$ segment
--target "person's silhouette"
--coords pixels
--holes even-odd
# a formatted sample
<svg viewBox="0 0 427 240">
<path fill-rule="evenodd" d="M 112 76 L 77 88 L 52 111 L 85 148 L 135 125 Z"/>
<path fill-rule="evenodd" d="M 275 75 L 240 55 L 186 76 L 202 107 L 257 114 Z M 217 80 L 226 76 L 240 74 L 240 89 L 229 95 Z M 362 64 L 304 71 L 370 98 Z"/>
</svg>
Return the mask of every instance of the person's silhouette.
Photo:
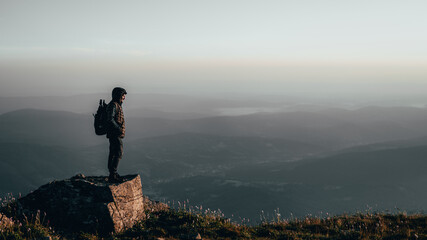
<svg viewBox="0 0 427 240">
<path fill-rule="evenodd" d="M 109 175 L 109 182 L 121 182 L 121 177 L 117 172 L 118 164 L 122 157 L 123 153 L 123 144 L 122 139 L 125 135 L 125 123 L 123 111 L 122 106 L 124 100 L 127 93 L 125 89 L 119 87 L 115 87 L 112 92 L 112 99 L 107 107 L 107 120 L 108 124 L 107 137 L 109 140 L 110 145 L 109 148 L 108 165 Z"/>
</svg>

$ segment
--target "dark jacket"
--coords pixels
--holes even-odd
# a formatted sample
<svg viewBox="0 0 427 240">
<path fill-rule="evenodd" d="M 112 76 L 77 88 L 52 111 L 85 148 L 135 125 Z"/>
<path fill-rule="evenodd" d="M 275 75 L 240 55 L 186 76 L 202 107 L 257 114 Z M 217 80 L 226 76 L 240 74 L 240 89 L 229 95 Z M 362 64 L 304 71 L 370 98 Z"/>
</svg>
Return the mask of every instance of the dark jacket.
<svg viewBox="0 0 427 240">
<path fill-rule="evenodd" d="M 107 138 L 116 137 L 124 138 L 125 134 L 125 125 L 124 116 L 122 108 L 120 104 L 114 100 L 113 100 L 108 104 L 107 109 L 107 121 L 108 123 Z"/>
</svg>

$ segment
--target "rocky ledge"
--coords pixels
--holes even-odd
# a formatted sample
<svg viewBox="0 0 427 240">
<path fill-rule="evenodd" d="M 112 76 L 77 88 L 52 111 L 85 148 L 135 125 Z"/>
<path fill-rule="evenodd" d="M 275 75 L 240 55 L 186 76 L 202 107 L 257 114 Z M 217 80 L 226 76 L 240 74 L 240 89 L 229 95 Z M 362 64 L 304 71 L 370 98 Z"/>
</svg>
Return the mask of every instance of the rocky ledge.
<svg viewBox="0 0 427 240">
<path fill-rule="evenodd" d="M 24 211 L 33 213 L 37 211 L 45 213 L 51 224 L 59 228 L 66 230 L 74 230 L 107 234 L 113 232 L 118 232 L 131 227 L 138 221 L 144 219 L 144 198 L 142 194 L 142 189 L 141 180 L 139 175 L 128 175 L 123 177 L 123 182 L 119 183 L 109 183 L 107 177 L 89 177 L 79 174 L 69 179 L 58 181 L 54 181 L 42 186 L 37 190 L 18 200 Z"/>
</svg>

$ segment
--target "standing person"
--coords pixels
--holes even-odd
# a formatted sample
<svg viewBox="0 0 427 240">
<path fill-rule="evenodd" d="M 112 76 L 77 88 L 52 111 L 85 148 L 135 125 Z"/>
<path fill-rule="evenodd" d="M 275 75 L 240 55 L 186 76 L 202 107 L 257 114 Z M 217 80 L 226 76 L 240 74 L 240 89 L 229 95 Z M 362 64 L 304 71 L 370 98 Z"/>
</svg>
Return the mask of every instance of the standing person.
<svg viewBox="0 0 427 240">
<path fill-rule="evenodd" d="M 112 92 L 112 99 L 107 106 L 107 121 L 108 125 L 107 136 L 110 145 L 109 148 L 108 166 L 109 174 L 109 182 L 121 182 L 121 178 L 117 171 L 118 164 L 122 157 L 123 153 L 123 144 L 122 140 L 125 135 L 125 124 L 123 111 L 122 106 L 124 100 L 127 93 L 125 89 L 119 87 L 115 87 Z"/>
</svg>

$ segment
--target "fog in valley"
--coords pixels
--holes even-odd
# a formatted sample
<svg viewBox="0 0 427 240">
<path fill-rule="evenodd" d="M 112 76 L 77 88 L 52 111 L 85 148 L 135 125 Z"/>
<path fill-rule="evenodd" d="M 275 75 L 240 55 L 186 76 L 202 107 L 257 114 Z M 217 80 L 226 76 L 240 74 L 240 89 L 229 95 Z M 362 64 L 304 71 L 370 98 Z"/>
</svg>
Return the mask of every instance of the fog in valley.
<svg viewBox="0 0 427 240">
<path fill-rule="evenodd" d="M 167 0 L 166 8 L 158 3 L 133 3 L 127 6 L 110 1 L 95 4 L 77 1 L 73 4 L 47 1 L 43 4 L 6 1 L 0 11 L 2 36 L 0 43 L 0 196 L 26 194 L 51 181 L 68 178 L 80 173 L 87 175 L 107 175 L 108 139 L 95 135 L 93 122 L 99 99 L 111 100 L 111 90 L 119 85 L 128 91 L 123 107 L 126 124 L 124 155 L 118 170 L 121 175 L 139 173 L 142 179 L 143 194 L 176 207 L 185 200 L 194 206 L 220 210 L 228 217 L 240 222 L 258 223 L 262 210 L 268 219 L 278 208 L 283 217 L 325 216 L 368 211 L 399 212 L 425 212 L 427 192 L 427 61 L 425 25 L 424 2 L 415 0 L 412 5 L 393 1 L 378 1 L 366 3 L 326 1 L 330 5 L 311 0 L 305 4 L 286 1 L 271 1 L 262 4 L 250 1 L 217 2 L 183 1 L 179 3 Z M 78 20 L 73 11 L 80 12 Z"/>
</svg>

